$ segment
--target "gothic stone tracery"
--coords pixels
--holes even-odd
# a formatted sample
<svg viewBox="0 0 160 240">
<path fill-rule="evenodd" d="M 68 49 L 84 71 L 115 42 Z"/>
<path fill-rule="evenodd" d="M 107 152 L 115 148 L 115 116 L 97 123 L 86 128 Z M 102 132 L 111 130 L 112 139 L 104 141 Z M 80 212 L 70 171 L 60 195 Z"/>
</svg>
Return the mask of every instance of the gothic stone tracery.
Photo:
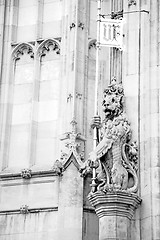
<svg viewBox="0 0 160 240">
<path fill-rule="evenodd" d="M 55 54 L 60 54 L 60 48 L 59 44 L 56 40 L 48 39 L 44 41 L 40 44 L 40 45 L 38 49 L 38 54 L 42 57 L 46 55 L 46 53 L 50 51 L 51 50 L 55 51 L 57 53 Z"/>
<path fill-rule="evenodd" d="M 29 54 L 31 58 L 34 58 L 34 50 L 32 45 L 27 43 L 22 43 L 20 44 L 13 50 L 12 55 L 13 60 L 17 61 L 17 59 L 18 61 L 23 54 L 24 56 L 24 52 L 25 53 Z"/>
</svg>

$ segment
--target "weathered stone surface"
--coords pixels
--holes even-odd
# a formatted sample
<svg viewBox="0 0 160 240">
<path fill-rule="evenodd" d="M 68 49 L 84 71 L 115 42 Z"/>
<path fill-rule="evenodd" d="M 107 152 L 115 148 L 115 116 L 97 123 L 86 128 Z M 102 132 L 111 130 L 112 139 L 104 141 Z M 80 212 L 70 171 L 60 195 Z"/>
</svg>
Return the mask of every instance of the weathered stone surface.
<svg viewBox="0 0 160 240">
<path fill-rule="evenodd" d="M 1 191 L 0 210 L 0 214 L 3 210 L 3 212 L 8 211 L 19 211 L 21 206 L 24 205 L 28 205 L 29 209 L 38 208 L 45 208 L 58 207 L 58 177 L 43 177 L 45 178 L 37 177 L 39 178 L 21 179 L 12 178 L 9 180 L 6 179 L 0 182 Z M 53 191 L 50 190 L 53 189 Z M 5 200 L 8 199 L 7 201 Z"/>
<path fill-rule="evenodd" d="M 51 212 L 47 212 L 29 213 L 25 215 L 21 214 L 5 215 L 0 215 L 0 239 L 5 240 L 14 239 L 12 240 L 17 240 L 17 239 L 21 240 L 25 240 L 29 239 L 34 240 L 41 240 L 45 239 L 48 240 L 53 239 L 58 240 L 57 232 L 58 228 L 57 223 L 57 211 L 52 211 L 54 212 L 49 211 Z"/>
<path fill-rule="evenodd" d="M 101 218 L 104 216 L 118 216 L 125 217 L 129 219 L 131 219 L 133 216 L 135 210 L 141 202 L 141 200 L 137 195 L 132 193 L 132 194 L 125 192 L 126 191 L 109 192 L 105 194 L 97 191 L 98 192 L 92 193 L 90 193 L 88 197 L 90 202 L 95 208 L 96 213 L 100 219 Z"/>
<path fill-rule="evenodd" d="M 99 240 L 107 240 L 112 239 L 127 240 L 131 239 L 131 220 L 135 211 L 135 210 L 138 206 L 140 204 L 141 200 L 136 194 L 130 194 L 126 192 L 120 191 L 116 191 L 118 192 L 112 192 L 105 194 L 101 192 L 90 193 L 88 198 L 90 202 L 95 208 L 96 213 L 99 218 Z"/>
<path fill-rule="evenodd" d="M 85 209 L 83 215 L 83 238 L 81 239 L 88 240 L 99 240 L 99 227 L 98 220 L 99 222 L 98 218 L 93 210 L 92 211 L 89 209 Z"/>
<path fill-rule="evenodd" d="M 64 239 L 68 240 L 73 239 L 81 240 L 82 238 L 82 227 L 83 205 L 83 178 L 80 177 L 80 175 L 77 170 L 77 168 L 72 161 L 64 173 L 60 185 L 59 199 L 58 222 L 58 230 L 59 228 L 58 237 L 60 239 Z"/>
</svg>

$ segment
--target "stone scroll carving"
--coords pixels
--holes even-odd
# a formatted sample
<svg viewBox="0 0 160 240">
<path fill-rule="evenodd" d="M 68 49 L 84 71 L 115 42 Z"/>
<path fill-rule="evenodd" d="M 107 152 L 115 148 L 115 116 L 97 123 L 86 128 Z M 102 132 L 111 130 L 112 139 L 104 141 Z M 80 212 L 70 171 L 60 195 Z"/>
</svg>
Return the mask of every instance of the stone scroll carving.
<svg viewBox="0 0 160 240">
<path fill-rule="evenodd" d="M 138 186 L 138 179 L 137 175 L 138 161 L 138 148 L 136 142 L 131 142 L 131 127 L 126 115 L 124 111 L 124 91 L 122 85 L 117 83 L 115 78 L 113 78 L 111 83 L 104 91 L 103 101 L 102 105 L 105 115 L 104 119 L 100 125 L 100 140 L 95 150 L 91 152 L 88 162 L 92 165 L 98 160 L 100 164 L 97 170 L 96 181 L 97 186 L 96 189 L 104 192 L 113 191 L 117 191 L 121 190 L 133 193 L 137 192 Z"/>
</svg>

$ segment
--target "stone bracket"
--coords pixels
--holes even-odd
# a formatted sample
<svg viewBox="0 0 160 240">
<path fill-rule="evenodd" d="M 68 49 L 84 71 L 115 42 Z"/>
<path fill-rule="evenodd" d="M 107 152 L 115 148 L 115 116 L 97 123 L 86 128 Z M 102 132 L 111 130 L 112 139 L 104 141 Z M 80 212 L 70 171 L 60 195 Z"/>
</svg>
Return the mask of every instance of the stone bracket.
<svg viewBox="0 0 160 240">
<path fill-rule="evenodd" d="M 91 204 L 95 209 L 96 213 L 99 218 L 101 218 L 105 216 L 119 216 L 126 217 L 131 220 L 135 211 L 135 210 L 141 202 L 141 200 L 139 196 L 135 194 L 126 192 L 119 191 L 105 194 L 97 191 L 97 192 L 89 194 L 88 198 Z"/>
</svg>

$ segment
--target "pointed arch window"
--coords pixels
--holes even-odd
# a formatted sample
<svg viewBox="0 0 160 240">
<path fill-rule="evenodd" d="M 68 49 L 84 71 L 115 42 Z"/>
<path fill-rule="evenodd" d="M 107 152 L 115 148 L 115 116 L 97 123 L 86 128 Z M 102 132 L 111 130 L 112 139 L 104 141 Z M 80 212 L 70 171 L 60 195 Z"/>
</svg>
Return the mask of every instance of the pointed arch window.
<svg viewBox="0 0 160 240">
<path fill-rule="evenodd" d="M 9 167 L 9 169 L 15 168 L 20 169 L 26 167 L 30 167 L 34 165 L 39 166 L 45 166 L 43 165 L 52 166 L 56 158 L 56 154 L 58 154 L 57 139 L 59 105 L 60 73 L 60 47 L 58 41 L 51 39 L 49 39 L 41 42 L 38 47 L 26 43 L 20 44 L 13 49 L 11 67 L 12 71 L 9 89 L 9 101 L 7 119 L 7 140 L 4 163 L 4 168 Z"/>
<path fill-rule="evenodd" d="M 9 110 L 10 119 L 9 128 L 10 129 L 9 134 L 9 141 L 8 156 L 9 154 L 8 165 L 10 167 L 25 167 L 29 165 L 29 147 L 30 149 L 29 143 L 31 123 L 32 107 L 33 86 L 34 72 L 34 66 L 33 61 L 34 57 L 33 48 L 30 44 L 20 44 L 14 49 L 13 54 L 13 80 L 11 83 L 10 90 L 11 106 Z"/>
<path fill-rule="evenodd" d="M 36 97 L 37 113 L 34 120 L 37 122 L 37 130 L 36 137 L 37 135 L 36 144 L 36 150 L 35 159 L 37 165 L 51 164 L 55 159 L 56 152 L 57 146 L 57 132 L 58 126 L 59 98 L 60 78 L 59 80 L 60 74 L 60 54 L 59 56 L 60 51 L 58 43 L 55 40 L 49 39 L 43 42 L 42 42 L 37 51 L 38 56 L 39 74 L 39 78 L 37 79 L 38 93 Z"/>
</svg>

